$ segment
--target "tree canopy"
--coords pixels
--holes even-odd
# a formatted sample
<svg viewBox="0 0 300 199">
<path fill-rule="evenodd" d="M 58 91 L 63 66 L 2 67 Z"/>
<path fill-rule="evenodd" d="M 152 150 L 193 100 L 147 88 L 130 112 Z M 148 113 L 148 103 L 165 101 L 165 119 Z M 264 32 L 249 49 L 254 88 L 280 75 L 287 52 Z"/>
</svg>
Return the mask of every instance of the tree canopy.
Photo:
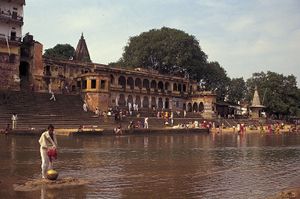
<svg viewBox="0 0 300 199">
<path fill-rule="evenodd" d="M 196 40 L 194 36 L 188 34 L 180 30 L 164 27 L 160 29 L 153 29 L 147 32 L 144 32 L 137 36 L 131 37 L 127 45 L 125 46 L 123 55 L 118 64 L 127 67 L 127 66 L 151 68 L 157 70 L 161 73 L 182 73 L 187 70 L 190 72 L 197 70 L 202 67 L 204 67 L 207 61 L 207 55 L 202 51 L 198 41 Z"/>
<path fill-rule="evenodd" d="M 236 78 L 230 79 L 225 70 L 218 62 L 207 62 L 207 55 L 203 52 L 197 39 L 192 35 L 187 34 L 183 31 L 170 28 L 164 27 L 160 29 L 153 29 L 147 32 L 144 32 L 137 36 L 131 37 L 124 49 L 122 57 L 118 62 L 109 64 L 113 66 L 130 67 L 140 67 L 157 70 L 163 74 L 183 75 L 197 81 L 199 86 L 203 90 L 208 90 L 215 91 L 217 95 L 217 101 L 223 101 L 226 97 L 229 102 L 237 103 L 245 99 L 250 104 L 252 99 L 255 85 L 257 84 L 262 103 L 267 107 L 266 110 L 269 114 L 280 116 L 293 115 L 300 115 L 300 93 L 296 83 L 296 79 L 293 75 L 285 76 L 272 72 L 268 72 L 254 73 L 252 77 L 245 82 L 243 78 Z"/>
<path fill-rule="evenodd" d="M 46 57 L 52 58 L 65 59 L 69 59 L 74 56 L 75 51 L 74 47 L 73 47 L 69 44 L 58 44 L 52 48 L 46 49 L 44 55 Z"/>
<path fill-rule="evenodd" d="M 262 72 L 258 73 L 254 73 L 251 78 L 248 79 L 246 85 L 247 83 L 248 94 L 247 98 L 250 103 L 253 96 L 255 86 L 258 85 L 258 90 L 262 104 L 266 106 L 266 110 L 269 114 L 274 115 L 278 118 L 282 118 L 289 115 L 300 115 L 300 91 L 297 87 L 296 77 L 293 75 L 284 76 L 284 75 L 273 72 L 268 71 L 267 73 Z"/>
<path fill-rule="evenodd" d="M 183 31 L 170 28 L 164 27 L 160 29 L 153 29 L 147 32 L 144 32 L 137 36 L 131 37 L 127 45 L 125 46 L 123 55 L 119 62 L 109 64 L 113 66 L 119 65 L 125 67 L 141 67 L 154 69 L 163 74 L 171 74 L 185 76 L 189 76 L 189 78 L 193 79 L 202 84 L 201 86 L 207 90 L 216 90 L 219 101 L 220 100 L 224 99 L 225 93 L 230 79 L 227 76 L 226 71 L 222 68 L 218 62 L 207 62 L 207 55 L 202 51 L 198 41 L 194 36 L 188 34 Z"/>
<path fill-rule="evenodd" d="M 221 65 L 217 62 L 210 62 L 205 65 L 205 66 L 202 71 L 195 71 L 194 74 L 196 74 L 196 78 L 194 78 L 198 81 L 203 82 L 204 88 L 204 90 L 208 90 L 215 91 L 217 95 L 217 99 L 218 101 L 222 101 L 224 100 L 226 95 L 227 95 L 228 87 L 230 82 L 230 78 L 228 77 L 224 68 L 220 66 Z"/>
<path fill-rule="evenodd" d="M 240 102 L 245 99 L 245 97 L 247 93 L 247 89 L 246 84 L 243 78 L 232 78 L 229 84 L 229 87 L 227 95 L 228 95 L 228 101 L 231 102 L 236 103 Z"/>
</svg>

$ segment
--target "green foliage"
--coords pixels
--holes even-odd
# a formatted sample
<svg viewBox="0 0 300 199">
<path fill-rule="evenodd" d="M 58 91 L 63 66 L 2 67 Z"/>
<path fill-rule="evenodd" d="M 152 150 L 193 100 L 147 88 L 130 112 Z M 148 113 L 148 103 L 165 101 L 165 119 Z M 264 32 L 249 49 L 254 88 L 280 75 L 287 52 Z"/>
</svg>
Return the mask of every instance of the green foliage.
<svg viewBox="0 0 300 199">
<path fill-rule="evenodd" d="M 223 67 L 222 68 L 218 62 L 211 62 L 207 64 L 206 64 L 203 71 L 195 71 L 195 74 L 196 72 L 198 78 L 201 78 L 200 82 L 205 82 L 203 83 L 205 90 L 208 90 L 215 91 L 217 95 L 217 100 L 222 102 L 227 94 L 227 93 L 230 81 L 230 79 L 227 75 L 226 72 Z"/>
<path fill-rule="evenodd" d="M 296 78 L 292 75 L 286 77 L 282 75 L 272 72 L 262 73 L 254 73 L 252 78 L 248 79 L 246 84 L 243 78 L 234 78 L 231 80 L 227 75 L 223 67 L 217 62 L 207 62 L 207 55 L 201 49 L 199 43 L 194 36 L 188 34 L 180 30 L 164 27 L 160 29 L 153 29 L 130 38 L 128 43 L 125 47 L 122 57 L 118 62 L 108 64 L 111 66 L 118 66 L 131 68 L 134 67 L 140 67 L 158 70 L 161 74 L 184 75 L 188 74 L 190 78 L 198 82 L 202 90 L 208 90 L 215 91 L 217 95 L 217 101 L 223 101 L 227 95 L 228 101 L 236 103 L 246 98 L 250 103 L 252 99 L 255 85 L 257 85 L 261 100 L 266 107 L 266 111 L 270 114 L 274 114 L 278 116 L 295 115 L 299 115 L 300 111 L 300 92 L 296 85 Z"/>
<path fill-rule="evenodd" d="M 153 29 L 147 32 L 141 33 L 140 35 L 130 38 L 127 46 L 125 46 L 123 55 L 121 59 L 118 63 L 119 64 L 126 67 L 129 66 L 151 68 L 157 70 L 161 73 L 169 74 L 172 73 L 183 73 L 186 69 L 190 72 L 201 70 L 205 66 L 207 58 L 206 54 L 200 49 L 199 43 L 194 36 L 188 34 L 180 30 L 164 27 L 160 29 Z M 193 76 L 195 76 L 194 73 L 189 73 Z"/>
<path fill-rule="evenodd" d="M 44 55 L 45 57 L 61 59 L 69 59 L 74 56 L 75 50 L 70 44 L 57 44 L 56 46 L 52 48 L 46 49 Z"/>
<path fill-rule="evenodd" d="M 300 91 L 297 87 L 296 77 L 292 75 L 285 76 L 281 74 L 276 74 L 278 73 L 268 71 L 267 73 L 262 72 L 260 73 L 254 73 L 252 77 L 248 79 L 246 85 L 247 85 L 248 93 L 247 98 L 249 102 L 252 100 L 255 85 L 257 85 L 259 94 L 260 95 L 261 103 L 266 106 L 266 110 L 270 115 L 274 115 L 278 118 L 282 118 L 288 116 L 299 116 L 300 110 Z"/>
<path fill-rule="evenodd" d="M 240 101 L 244 100 L 245 96 L 246 96 L 247 90 L 246 84 L 243 78 L 232 78 L 229 84 L 228 96 L 228 100 L 229 102 L 238 103 Z"/>
<path fill-rule="evenodd" d="M 230 79 L 228 78 L 225 70 L 220 66 L 218 62 L 207 63 L 207 55 L 202 51 L 198 41 L 196 40 L 194 36 L 188 34 L 180 30 L 164 27 L 160 29 L 153 29 L 147 32 L 141 33 L 140 35 L 130 38 L 127 46 L 125 46 L 122 58 L 116 63 L 110 63 L 110 66 L 114 66 L 119 65 L 125 67 L 138 67 L 151 68 L 157 70 L 163 74 L 173 74 L 182 76 L 188 74 L 190 78 L 202 83 L 202 87 L 206 90 L 213 90 L 217 92 L 218 100 L 223 100 L 227 92 L 228 84 Z"/>
</svg>

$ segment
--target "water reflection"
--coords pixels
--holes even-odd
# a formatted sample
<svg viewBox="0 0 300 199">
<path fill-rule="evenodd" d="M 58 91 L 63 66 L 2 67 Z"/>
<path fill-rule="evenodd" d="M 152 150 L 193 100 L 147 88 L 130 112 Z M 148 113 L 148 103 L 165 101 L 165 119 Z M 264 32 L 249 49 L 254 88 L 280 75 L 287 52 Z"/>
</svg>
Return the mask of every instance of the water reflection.
<svg viewBox="0 0 300 199">
<path fill-rule="evenodd" d="M 0 195 L 6 198 L 57 198 L 61 197 L 68 198 L 133 198 L 222 198 L 263 198 L 286 187 L 300 186 L 299 162 L 300 152 L 300 135 L 272 135 L 250 134 L 243 135 L 227 134 L 214 134 L 208 135 L 186 134 L 184 135 L 122 136 L 116 137 L 59 137 L 59 156 L 55 166 L 60 173 L 60 177 L 71 177 L 91 180 L 90 184 L 86 186 L 60 189 L 48 189 L 44 187 L 39 191 L 31 193 L 19 192 L 14 192 L 12 184 L 23 183 L 28 180 L 40 178 L 40 164 L 37 137 L 17 136 L 0 136 L 0 153 L 2 160 L 0 164 L 0 173 L 2 177 L 0 185 Z"/>
</svg>

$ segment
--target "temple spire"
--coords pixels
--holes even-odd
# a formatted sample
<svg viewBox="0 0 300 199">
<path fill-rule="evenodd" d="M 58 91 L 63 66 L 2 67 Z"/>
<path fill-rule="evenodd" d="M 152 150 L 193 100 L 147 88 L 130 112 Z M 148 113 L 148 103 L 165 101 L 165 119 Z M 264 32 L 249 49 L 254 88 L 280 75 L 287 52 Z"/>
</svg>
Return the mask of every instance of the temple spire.
<svg viewBox="0 0 300 199">
<path fill-rule="evenodd" d="M 261 107 L 262 106 L 260 100 L 257 88 L 257 86 L 255 86 L 255 89 L 252 101 L 252 107 Z"/>
<path fill-rule="evenodd" d="M 87 62 L 91 62 L 91 61 L 89 53 L 86 42 L 84 38 L 83 34 L 82 32 L 81 37 L 77 45 L 76 52 L 75 50 L 74 60 Z"/>
</svg>

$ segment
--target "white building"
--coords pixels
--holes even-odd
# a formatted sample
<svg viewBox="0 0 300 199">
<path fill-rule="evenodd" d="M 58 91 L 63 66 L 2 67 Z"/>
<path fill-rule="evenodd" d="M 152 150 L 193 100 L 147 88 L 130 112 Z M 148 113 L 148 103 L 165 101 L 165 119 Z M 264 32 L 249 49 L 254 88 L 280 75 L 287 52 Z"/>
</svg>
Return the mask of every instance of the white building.
<svg viewBox="0 0 300 199">
<path fill-rule="evenodd" d="M 23 17 L 23 7 L 25 4 L 25 0 L 0 0 L 0 36 L 5 38 L 6 37 L 10 40 L 16 40 L 20 39 L 22 35 Z"/>
<path fill-rule="evenodd" d="M 5 84 L 8 89 L 12 89 L 19 90 L 19 85 L 17 81 L 19 77 L 16 77 L 16 74 L 19 74 L 20 58 L 20 50 L 22 34 L 23 18 L 23 7 L 25 4 L 25 0 L 0 0 L 0 72 L 1 70 L 0 79 L 0 84 Z"/>
</svg>

